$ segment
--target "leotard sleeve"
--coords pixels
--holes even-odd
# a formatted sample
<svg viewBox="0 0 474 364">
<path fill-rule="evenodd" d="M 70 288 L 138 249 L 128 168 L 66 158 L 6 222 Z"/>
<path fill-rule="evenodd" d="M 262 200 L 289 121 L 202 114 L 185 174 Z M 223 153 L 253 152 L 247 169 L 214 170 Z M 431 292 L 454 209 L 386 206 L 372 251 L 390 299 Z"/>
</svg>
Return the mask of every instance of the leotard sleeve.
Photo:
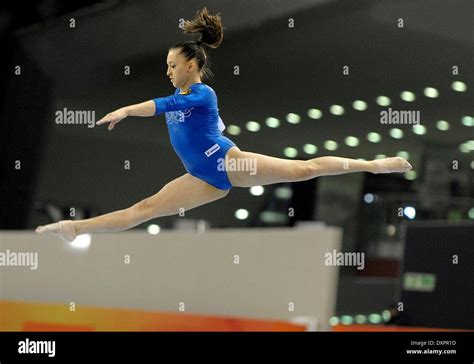
<svg viewBox="0 0 474 364">
<path fill-rule="evenodd" d="M 166 112 L 182 110 L 200 106 L 205 106 L 209 104 L 211 95 L 209 91 L 204 87 L 199 87 L 199 85 L 192 85 L 190 88 L 191 92 L 187 94 L 176 94 L 171 96 L 156 98 L 152 100 L 155 104 L 155 115 Z"/>
</svg>

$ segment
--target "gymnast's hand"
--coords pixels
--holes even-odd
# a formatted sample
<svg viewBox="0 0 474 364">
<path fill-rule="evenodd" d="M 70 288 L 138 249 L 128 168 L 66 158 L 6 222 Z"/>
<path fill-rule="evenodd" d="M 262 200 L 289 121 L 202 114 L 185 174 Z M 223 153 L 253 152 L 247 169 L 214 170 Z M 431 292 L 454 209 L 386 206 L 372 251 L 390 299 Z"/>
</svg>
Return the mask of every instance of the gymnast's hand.
<svg viewBox="0 0 474 364">
<path fill-rule="evenodd" d="M 109 113 L 97 122 L 96 124 L 99 125 L 106 123 L 110 123 L 107 130 L 111 131 L 117 123 L 121 122 L 120 121 L 128 116 L 128 112 L 127 112 L 126 108 L 122 108 Z"/>
</svg>

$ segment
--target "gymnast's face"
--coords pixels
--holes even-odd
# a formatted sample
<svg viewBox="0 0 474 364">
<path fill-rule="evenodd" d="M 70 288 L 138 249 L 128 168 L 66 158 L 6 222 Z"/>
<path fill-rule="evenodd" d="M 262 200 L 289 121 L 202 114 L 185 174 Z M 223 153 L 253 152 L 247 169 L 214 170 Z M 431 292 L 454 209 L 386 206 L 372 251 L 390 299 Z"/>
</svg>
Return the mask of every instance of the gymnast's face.
<svg viewBox="0 0 474 364">
<path fill-rule="evenodd" d="M 170 79 L 174 87 L 178 88 L 182 88 L 194 77 L 198 75 L 196 63 L 194 59 L 187 61 L 183 55 L 179 53 L 180 49 L 173 49 L 168 52 L 167 61 L 168 68 L 167 69 L 167 75 Z"/>
</svg>

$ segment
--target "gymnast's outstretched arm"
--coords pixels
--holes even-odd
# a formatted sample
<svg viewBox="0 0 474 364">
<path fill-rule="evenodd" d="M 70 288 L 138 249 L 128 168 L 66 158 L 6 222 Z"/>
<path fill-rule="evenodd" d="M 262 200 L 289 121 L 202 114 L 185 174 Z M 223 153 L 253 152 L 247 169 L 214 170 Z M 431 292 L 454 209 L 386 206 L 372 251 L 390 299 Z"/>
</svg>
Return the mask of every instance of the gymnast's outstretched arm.
<svg viewBox="0 0 474 364">
<path fill-rule="evenodd" d="M 185 95 L 180 94 L 157 98 L 144 102 L 124 107 L 109 113 L 97 122 L 98 126 L 105 123 L 110 123 L 108 130 L 112 130 L 117 123 L 129 116 L 136 116 L 147 117 L 170 111 L 182 110 L 188 108 L 200 106 L 210 102 L 210 96 L 209 91 L 200 89 L 197 87 L 191 87 L 192 92 Z"/>
<path fill-rule="evenodd" d="M 146 117 L 155 115 L 155 103 L 151 100 L 141 103 L 128 106 L 121 108 L 109 113 L 97 122 L 96 124 L 99 125 L 106 123 L 110 123 L 108 129 L 109 131 L 113 129 L 116 124 L 125 118 L 129 116 L 137 116 Z"/>
</svg>

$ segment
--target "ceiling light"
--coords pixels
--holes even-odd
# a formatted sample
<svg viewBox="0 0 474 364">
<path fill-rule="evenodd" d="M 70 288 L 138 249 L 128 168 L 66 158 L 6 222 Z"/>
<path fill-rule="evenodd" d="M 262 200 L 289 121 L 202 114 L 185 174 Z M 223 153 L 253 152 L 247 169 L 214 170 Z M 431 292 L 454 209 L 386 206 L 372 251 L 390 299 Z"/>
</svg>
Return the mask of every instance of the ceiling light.
<svg viewBox="0 0 474 364">
<path fill-rule="evenodd" d="M 285 156 L 289 157 L 290 158 L 295 158 L 298 154 L 297 149 L 290 147 L 286 147 L 283 152 Z"/>
<path fill-rule="evenodd" d="M 312 144 L 305 144 L 303 147 L 304 152 L 311 155 L 316 154 L 318 149 L 317 146 L 316 146 Z"/>
<path fill-rule="evenodd" d="M 403 131 L 401 129 L 397 128 L 392 128 L 390 131 L 390 135 L 392 138 L 399 139 L 403 138 Z"/>
<path fill-rule="evenodd" d="M 308 117 L 309 117 L 313 119 L 320 119 L 322 116 L 322 112 L 318 109 L 313 108 L 309 110 L 308 111 Z"/>
<path fill-rule="evenodd" d="M 299 123 L 301 119 L 299 115 L 294 113 L 291 113 L 287 114 L 286 118 L 288 122 L 293 124 L 297 124 Z"/>
<path fill-rule="evenodd" d="M 337 149 L 338 147 L 338 143 L 332 140 L 328 140 L 324 142 L 324 148 L 330 151 L 333 151 Z"/>
<path fill-rule="evenodd" d="M 340 105 L 331 105 L 330 108 L 330 112 L 335 115 L 339 115 L 337 116 L 344 114 L 344 108 Z"/>
<path fill-rule="evenodd" d="M 376 99 L 376 103 L 381 106 L 389 106 L 391 102 L 389 97 L 383 96 L 378 96 Z"/>
<path fill-rule="evenodd" d="M 436 125 L 437 128 L 442 131 L 446 131 L 449 130 L 450 126 L 448 122 L 444 120 L 439 120 Z"/>
<path fill-rule="evenodd" d="M 349 136 L 345 138 L 345 144 L 351 147 L 355 147 L 359 145 L 359 139 L 357 137 L 351 136 Z"/>
<path fill-rule="evenodd" d="M 265 122 L 267 126 L 273 128 L 277 128 L 280 124 L 280 123 L 279 119 L 272 117 L 268 117 Z"/>
<path fill-rule="evenodd" d="M 381 135 L 379 133 L 373 132 L 371 132 L 367 134 L 367 140 L 373 143 L 377 143 L 381 141 Z"/>
<path fill-rule="evenodd" d="M 415 99 L 415 94 L 413 92 L 407 91 L 403 91 L 400 96 L 403 101 L 409 102 L 413 102 Z"/>
<path fill-rule="evenodd" d="M 464 82 L 460 81 L 454 81 L 451 86 L 454 91 L 461 92 L 465 92 L 467 90 L 467 86 Z"/>
<path fill-rule="evenodd" d="M 258 122 L 254 121 L 248 121 L 246 125 L 246 126 L 249 131 L 256 132 L 260 130 L 260 124 Z"/>
<path fill-rule="evenodd" d="M 365 101 L 359 100 L 355 100 L 353 103 L 353 107 L 354 109 L 359 111 L 363 111 L 367 109 L 367 103 Z"/>
</svg>

